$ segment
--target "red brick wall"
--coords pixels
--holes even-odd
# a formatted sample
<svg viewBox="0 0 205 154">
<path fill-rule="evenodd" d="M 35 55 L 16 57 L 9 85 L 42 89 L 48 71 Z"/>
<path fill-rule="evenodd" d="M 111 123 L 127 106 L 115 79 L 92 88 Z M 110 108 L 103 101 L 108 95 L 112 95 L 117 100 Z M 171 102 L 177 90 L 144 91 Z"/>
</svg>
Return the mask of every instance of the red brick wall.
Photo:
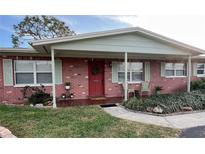
<svg viewBox="0 0 205 154">
<path fill-rule="evenodd" d="M 151 60 L 150 63 L 151 75 L 150 80 L 150 84 L 151 92 L 153 93 L 156 86 L 162 86 L 163 90 L 162 89 L 162 93 L 172 93 L 180 91 L 186 90 L 187 86 L 187 77 L 181 77 L 171 78 L 161 77 L 161 61 L 157 60 Z M 118 84 L 114 83 L 113 85 L 112 80 L 112 70 L 110 67 L 106 66 L 105 67 L 105 80 L 106 78 L 105 87 L 105 95 L 108 97 L 119 97 L 123 96 L 123 94 L 122 87 Z M 142 87 L 141 86 L 140 84 L 133 84 L 129 86 L 137 90 L 138 90 Z M 196 80 L 199 78 L 195 77 L 192 77 L 192 80 Z M 172 61 L 169 61 L 169 62 L 173 62 Z M 173 61 L 174 62 L 176 62 L 177 61 Z"/>
<path fill-rule="evenodd" d="M 161 91 L 164 93 L 171 93 L 183 90 L 185 90 L 187 86 L 187 77 L 183 77 L 171 78 L 161 77 L 161 72 L 160 70 L 161 66 L 161 62 L 159 61 L 151 61 L 150 65 L 151 67 L 151 88 L 153 92 L 156 86 L 162 86 L 163 90 Z"/>
<path fill-rule="evenodd" d="M 67 81 L 71 82 L 71 92 L 74 93 L 74 99 L 84 99 L 88 98 L 88 87 L 88 59 L 84 58 L 80 59 L 81 58 L 59 58 L 63 60 L 62 61 L 63 83 Z M 163 88 L 163 93 L 170 93 L 185 89 L 186 89 L 187 83 L 187 78 L 169 78 L 161 77 L 160 72 L 160 61 L 150 61 L 151 71 L 151 80 L 150 82 L 152 91 L 153 91 L 155 86 L 162 86 Z M 3 84 L 3 74 L 2 59 L 0 56 L 0 101 L 3 102 L 14 103 L 21 102 L 23 101 L 22 96 L 21 88 L 14 87 L 12 86 L 8 86 L 4 87 Z M 109 64 L 111 63 L 107 61 L 105 63 L 105 96 L 108 97 L 119 97 L 123 96 L 123 92 L 121 86 L 115 83 L 112 83 L 112 69 Z M 57 90 L 56 90 L 58 98 L 63 93 L 65 93 L 64 86 L 64 84 L 61 84 L 56 86 Z M 45 58 L 19 57 L 7 57 L 5 58 L 20 59 L 34 59 L 39 60 L 48 59 L 50 58 Z M 136 89 L 140 89 L 140 84 L 135 84 L 131 85 Z M 51 92 L 53 87 L 49 86 L 51 87 L 46 87 L 47 92 Z M 197 79 L 196 77 L 194 78 L 193 76 L 193 79 Z"/>
<path fill-rule="evenodd" d="M 87 59 L 69 58 L 64 58 L 63 61 L 62 69 L 63 73 L 63 83 L 68 82 L 68 81 L 71 82 L 71 92 L 74 93 L 74 98 L 77 99 L 86 99 L 88 95 L 88 61 Z"/>
<path fill-rule="evenodd" d="M 51 58 L 41 57 L 28 57 L 14 56 L 12 57 L 1 57 L 0 60 L 0 102 L 7 103 L 20 103 L 26 101 L 23 98 L 22 92 L 21 91 L 23 88 L 11 86 L 2 86 L 4 85 L 3 80 L 3 58 L 10 59 L 17 60 L 15 59 L 24 60 L 48 60 Z M 60 96 L 64 87 L 61 85 L 57 85 L 56 87 L 57 95 Z M 52 91 L 52 87 L 51 86 L 47 86 L 46 88 L 46 92 L 50 93 Z M 1 79 L 2 77 L 2 81 Z"/>
</svg>

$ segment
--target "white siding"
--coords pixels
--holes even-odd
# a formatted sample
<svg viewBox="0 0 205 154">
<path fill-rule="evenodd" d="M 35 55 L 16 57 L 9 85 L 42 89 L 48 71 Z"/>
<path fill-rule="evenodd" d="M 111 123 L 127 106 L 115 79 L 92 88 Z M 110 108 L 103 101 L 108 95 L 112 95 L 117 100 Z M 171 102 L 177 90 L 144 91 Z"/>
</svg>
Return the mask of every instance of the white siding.
<svg viewBox="0 0 205 154">
<path fill-rule="evenodd" d="M 74 50 L 84 50 L 85 52 L 90 51 L 101 51 L 122 52 L 126 51 L 132 53 L 143 53 L 164 54 L 168 54 L 187 55 L 186 51 L 183 51 L 183 50 L 155 40 L 147 37 L 147 38 L 136 33 L 137 34 L 123 34 L 114 36 L 95 38 L 75 41 L 53 45 L 52 47 L 57 49 Z"/>
</svg>

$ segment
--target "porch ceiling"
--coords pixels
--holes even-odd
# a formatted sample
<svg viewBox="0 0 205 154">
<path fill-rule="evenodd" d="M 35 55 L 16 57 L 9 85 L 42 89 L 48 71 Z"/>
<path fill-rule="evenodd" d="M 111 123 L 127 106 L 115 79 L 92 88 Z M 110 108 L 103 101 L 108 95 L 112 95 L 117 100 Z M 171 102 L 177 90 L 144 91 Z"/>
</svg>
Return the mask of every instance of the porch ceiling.
<svg viewBox="0 0 205 154">
<path fill-rule="evenodd" d="M 124 52 L 108 52 L 90 51 L 88 52 L 84 51 L 66 50 L 55 50 L 55 57 L 65 57 L 82 58 L 96 58 L 117 59 L 124 59 Z M 145 59 L 162 60 L 187 60 L 188 56 L 183 55 L 179 55 L 161 54 L 150 54 L 132 53 L 128 53 L 128 59 Z"/>
</svg>

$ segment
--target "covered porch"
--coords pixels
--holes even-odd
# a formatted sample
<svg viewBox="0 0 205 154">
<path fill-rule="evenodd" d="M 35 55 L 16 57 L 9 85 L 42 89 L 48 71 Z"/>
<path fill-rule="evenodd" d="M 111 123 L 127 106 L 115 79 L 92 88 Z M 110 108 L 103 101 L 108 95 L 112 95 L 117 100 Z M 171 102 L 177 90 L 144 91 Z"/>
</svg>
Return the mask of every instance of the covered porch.
<svg viewBox="0 0 205 154">
<path fill-rule="evenodd" d="M 86 58 L 88 62 L 88 66 L 87 68 L 89 72 L 89 62 L 91 62 L 95 64 L 100 61 L 103 62 L 103 67 L 109 67 L 113 67 L 111 62 L 123 62 L 124 64 L 124 80 L 123 85 L 124 83 L 123 97 L 106 97 L 105 92 L 104 90 L 103 96 L 106 98 L 98 101 L 90 99 L 90 92 L 91 86 L 92 85 L 88 84 L 88 88 L 89 94 L 88 99 L 70 99 L 68 100 L 58 99 L 59 101 L 57 103 L 56 92 L 56 85 L 53 81 L 52 87 L 53 97 L 53 107 L 62 106 L 84 105 L 103 104 L 110 104 L 122 102 L 122 100 L 127 100 L 129 97 L 128 89 L 128 85 L 137 84 L 135 83 L 130 83 L 128 80 L 128 66 L 130 62 L 143 62 L 143 65 L 146 65 L 144 69 L 145 73 L 143 82 L 144 81 L 148 82 L 150 83 L 153 77 L 152 74 L 152 70 L 151 72 L 153 61 L 159 61 L 157 62 L 165 61 L 167 62 L 178 61 L 186 63 L 187 71 L 187 76 L 183 78 L 185 79 L 183 80 L 187 81 L 187 86 L 186 90 L 189 92 L 190 91 L 191 71 L 191 56 L 167 54 L 144 54 L 124 52 L 104 52 L 94 51 L 90 52 L 80 51 L 74 51 L 58 49 L 52 49 L 51 52 L 52 66 L 53 74 L 53 78 L 55 82 L 55 79 L 55 59 L 62 58 L 77 59 Z M 107 81 L 103 79 L 103 87 L 104 89 Z M 103 68 L 102 74 L 104 75 L 105 71 L 105 68 Z M 142 82 L 136 82 L 139 86 Z M 90 77 L 88 71 L 88 81 Z M 115 84 L 123 84 L 119 82 Z M 98 89 L 100 87 L 99 83 L 98 85 Z M 152 61 L 152 63 L 149 62 Z"/>
<path fill-rule="evenodd" d="M 123 93 L 124 100 L 128 100 L 128 84 L 130 79 L 127 77 L 131 76 L 129 72 L 129 61 L 143 61 L 142 65 L 144 73 L 143 81 L 148 82 L 155 82 L 154 85 L 161 84 L 165 84 L 169 82 L 169 84 L 177 84 L 183 82 L 183 84 L 186 84 L 186 89 L 189 93 L 190 89 L 191 73 L 191 60 L 192 56 L 205 52 L 200 49 L 196 48 L 168 38 L 144 29 L 137 27 L 134 28 L 131 28 L 115 30 L 85 34 L 82 34 L 75 36 L 36 41 L 32 42 L 32 46 L 37 50 L 43 53 L 51 56 L 52 64 L 52 77 L 53 81 L 52 85 L 53 101 L 53 107 L 56 108 L 56 97 L 55 70 L 55 59 L 60 57 L 81 58 L 86 58 L 91 61 L 97 61 L 100 59 L 106 61 L 114 61 L 123 62 L 123 66 L 122 71 L 120 75 L 124 78 L 120 81 L 124 83 L 124 95 Z M 175 82 L 175 79 L 165 77 L 163 73 L 159 68 L 166 65 L 156 64 L 156 61 L 164 62 L 173 61 L 183 61 L 184 65 L 183 66 L 182 74 L 183 80 L 177 79 L 178 82 Z M 114 76 L 113 69 L 112 71 L 112 84 L 117 85 L 116 77 Z M 108 64 L 111 70 L 114 68 L 113 62 L 112 64 Z M 170 72 L 176 74 L 176 70 L 175 68 Z M 157 69 L 154 73 L 153 66 L 154 64 Z M 88 89 L 93 86 L 87 85 Z M 94 76 L 92 81 L 96 80 Z M 95 87 L 99 88 L 96 83 Z M 107 72 L 103 70 L 101 73 Z M 159 78 L 155 80 L 155 76 Z M 88 79 L 90 78 L 88 74 Z M 95 66 L 95 63 L 92 65 Z M 100 77 L 97 79 L 100 80 Z M 163 79 L 163 82 L 160 81 Z M 103 65 L 105 66 L 105 62 Z"/>
</svg>

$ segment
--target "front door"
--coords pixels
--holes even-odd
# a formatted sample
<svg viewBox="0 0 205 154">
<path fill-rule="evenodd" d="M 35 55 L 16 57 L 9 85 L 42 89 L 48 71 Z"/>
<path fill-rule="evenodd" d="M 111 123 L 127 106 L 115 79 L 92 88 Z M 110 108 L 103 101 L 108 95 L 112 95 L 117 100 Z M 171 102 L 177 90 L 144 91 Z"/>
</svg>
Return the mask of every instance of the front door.
<svg viewBox="0 0 205 154">
<path fill-rule="evenodd" d="M 88 65 L 89 77 L 89 96 L 93 97 L 104 96 L 104 61 L 89 61 Z"/>
</svg>

